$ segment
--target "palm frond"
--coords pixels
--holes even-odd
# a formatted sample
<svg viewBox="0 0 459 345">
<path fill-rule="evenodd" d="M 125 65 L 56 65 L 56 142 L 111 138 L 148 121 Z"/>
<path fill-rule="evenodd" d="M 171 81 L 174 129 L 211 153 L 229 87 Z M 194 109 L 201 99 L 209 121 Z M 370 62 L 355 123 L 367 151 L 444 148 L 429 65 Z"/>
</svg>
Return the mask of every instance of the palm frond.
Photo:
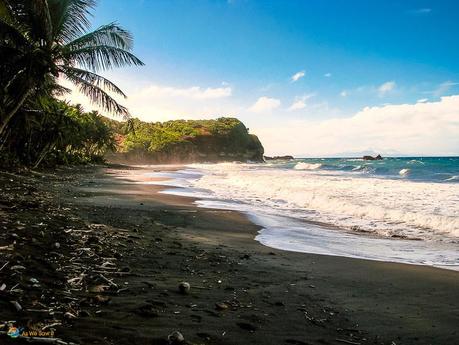
<svg viewBox="0 0 459 345">
<path fill-rule="evenodd" d="M 77 68 L 69 66 L 60 66 L 59 69 L 60 72 L 68 76 L 72 76 L 77 77 L 84 80 L 89 83 L 98 87 L 105 90 L 113 92 L 126 98 L 126 96 L 122 90 L 111 81 L 99 75 L 92 72 Z"/>
<path fill-rule="evenodd" d="M 17 25 L 11 18 L 0 16 L 0 38 L 2 45 L 15 46 L 26 45 L 28 41 L 25 35 L 26 29 L 24 25 Z"/>
<path fill-rule="evenodd" d="M 7 0 L 0 0 L 0 18 L 12 20 L 13 13 L 12 12 L 12 8 L 10 2 Z"/>
<path fill-rule="evenodd" d="M 49 45 L 52 41 L 53 27 L 50 13 L 47 0 L 35 0 L 31 1 L 26 1 L 27 6 L 25 8 L 27 12 L 28 16 L 28 20 L 32 29 L 30 33 L 36 41 L 43 40 L 44 43 Z"/>
<path fill-rule="evenodd" d="M 131 50 L 133 46 L 133 39 L 132 34 L 128 31 L 119 26 L 118 24 L 113 22 L 109 24 L 101 26 L 101 27 L 74 40 L 66 45 L 66 49 L 73 50 L 86 47 L 91 47 L 103 45 L 111 46 L 123 49 L 124 50 Z"/>
<path fill-rule="evenodd" d="M 73 62 L 80 66 L 96 72 L 98 71 L 110 69 L 116 67 L 121 67 L 133 65 L 138 66 L 142 66 L 145 64 L 133 54 L 123 49 L 106 45 L 96 45 L 98 46 L 87 47 L 71 50 L 63 51 L 63 58 Z"/>
<path fill-rule="evenodd" d="M 69 42 L 82 35 L 90 28 L 90 18 L 97 2 L 96 0 L 47 0 L 51 15 L 54 30 L 53 34 L 55 41 Z"/>
<path fill-rule="evenodd" d="M 121 116 L 126 119 L 131 117 L 126 107 L 122 106 L 115 100 L 106 92 L 99 87 L 81 78 L 74 75 L 67 75 L 66 73 L 65 77 L 77 86 L 80 92 L 87 96 L 91 102 L 99 106 L 103 109 L 111 113 Z"/>
</svg>

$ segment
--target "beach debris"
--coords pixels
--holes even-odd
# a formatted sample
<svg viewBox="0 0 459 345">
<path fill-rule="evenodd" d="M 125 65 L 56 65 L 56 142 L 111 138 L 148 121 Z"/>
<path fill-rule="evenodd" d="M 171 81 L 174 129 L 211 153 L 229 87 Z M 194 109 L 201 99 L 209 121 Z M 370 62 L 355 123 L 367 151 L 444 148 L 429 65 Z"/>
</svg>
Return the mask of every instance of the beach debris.
<svg viewBox="0 0 459 345">
<path fill-rule="evenodd" d="M 215 307 L 216 309 L 221 311 L 226 310 L 229 308 L 228 304 L 225 302 L 219 302 L 215 304 Z"/>
<path fill-rule="evenodd" d="M 88 290 L 89 292 L 98 293 L 103 292 L 109 289 L 109 287 L 108 285 L 98 284 L 100 285 L 91 286 Z"/>
<path fill-rule="evenodd" d="M 188 294 L 190 291 L 191 286 L 190 285 L 188 282 L 182 282 L 178 284 L 178 289 L 181 294 Z"/>
<path fill-rule="evenodd" d="M 65 318 L 68 319 L 75 319 L 78 317 L 70 312 L 66 312 L 64 315 Z"/>
<path fill-rule="evenodd" d="M 15 271 L 19 271 L 24 270 L 27 268 L 21 265 L 13 265 L 15 266 L 11 266 L 10 269 L 10 270 Z"/>
<path fill-rule="evenodd" d="M 13 305 L 17 312 L 18 312 L 22 311 L 23 308 L 22 307 L 19 303 L 20 302 L 15 301 L 11 301 L 9 302 Z"/>
<path fill-rule="evenodd" d="M 0 269 L 0 271 L 4 269 L 9 263 L 9 262 L 8 260 L 5 264 L 4 263 Z"/>
<path fill-rule="evenodd" d="M 358 345 L 362 344 L 360 342 L 356 342 L 343 339 L 338 338 L 334 339 L 338 342 L 339 342 L 352 345 Z"/>
<path fill-rule="evenodd" d="M 168 335 L 168 340 L 171 345 L 182 344 L 185 340 L 184 336 L 179 331 L 175 331 Z"/>
</svg>

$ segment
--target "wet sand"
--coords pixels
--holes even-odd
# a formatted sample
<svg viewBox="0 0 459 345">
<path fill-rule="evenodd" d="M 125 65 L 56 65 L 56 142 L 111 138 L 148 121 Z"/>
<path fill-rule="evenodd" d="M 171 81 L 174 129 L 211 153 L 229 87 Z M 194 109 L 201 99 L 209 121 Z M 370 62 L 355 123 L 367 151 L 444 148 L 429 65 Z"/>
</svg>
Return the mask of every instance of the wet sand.
<svg viewBox="0 0 459 345">
<path fill-rule="evenodd" d="M 59 171 L 56 175 L 32 176 L 27 181 L 37 189 L 36 194 L 46 190 L 48 197 L 38 207 L 14 206 L 15 201 L 0 202 L 6 236 L 2 237 L 0 247 L 10 243 L 11 238 L 30 240 L 30 232 L 42 228 L 26 226 L 17 230 L 17 220 L 29 225 L 48 214 L 47 227 L 40 231 L 52 233 L 52 237 L 36 246 L 16 245 L 14 254 L 0 250 L 0 268 L 5 260 L 26 266 L 25 273 L 13 274 L 6 268 L 0 272 L 0 286 L 4 280 L 8 286 L 19 278 L 24 291 L 22 296 L 13 295 L 26 308 L 42 294 L 42 304 L 52 305 L 52 294 L 62 304 L 69 298 L 74 298 L 75 318 L 52 316 L 63 324 L 55 326 L 57 338 L 82 344 L 168 344 L 167 335 L 179 330 L 189 344 L 459 344 L 459 273 L 436 268 L 279 251 L 262 245 L 253 240 L 259 228 L 238 212 L 196 208 L 193 199 L 157 193 L 164 187 L 137 183 L 145 170 L 118 166 Z M 84 245 L 94 249 L 100 259 L 115 255 L 116 270 L 102 269 L 100 263 L 81 253 L 81 265 L 86 271 L 85 285 L 72 285 L 67 281 L 78 273 L 49 269 L 48 255 L 50 251 L 58 251 L 60 261 L 80 262 L 74 257 L 79 241 L 68 243 L 62 232 L 81 228 L 93 231 L 100 240 L 85 238 Z M 9 305 L 10 295 L 0 299 L 0 320 L 39 321 L 43 317 L 30 312 L 18 312 Z M 99 270 L 118 288 L 95 294 L 90 287 L 99 282 Z M 21 178 L 2 176 L 1 187 L 18 184 Z M 41 287 L 29 290 L 27 282 L 33 273 L 41 283 Z M 177 287 L 181 281 L 189 282 L 191 288 L 189 294 L 179 294 Z M 0 344 L 17 344 L 22 340 L 0 337 Z M 57 205 L 61 211 L 55 220 L 49 210 Z M 62 245 L 58 248 L 50 248 L 58 240 Z M 13 224 L 16 237 L 10 237 Z M 49 325 L 51 316 L 45 316 Z"/>
</svg>

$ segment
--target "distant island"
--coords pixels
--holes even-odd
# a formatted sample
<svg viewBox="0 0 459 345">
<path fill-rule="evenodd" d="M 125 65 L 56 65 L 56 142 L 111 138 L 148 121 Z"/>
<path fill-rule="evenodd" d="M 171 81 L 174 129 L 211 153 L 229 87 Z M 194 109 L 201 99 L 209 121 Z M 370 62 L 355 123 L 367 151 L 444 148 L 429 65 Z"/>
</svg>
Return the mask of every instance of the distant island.
<svg viewBox="0 0 459 345">
<path fill-rule="evenodd" d="M 263 161 L 264 148 L 256 135 L 250 134 L 247 128 L 239 119 L 223 117 L 214 120 L 176 120 L 164 122 L 144 122 L 138 119 L 132 119 L 126 122 L 121 122 L 113 120 L 106 120 L 115 133 L 117 148 L 115 152 L 107 154 L 106 157 L 109 161 L 117 163 L 146 164 L 163 164 L 205 162 L 240 161 L 244 162 L 248 161 L 259 162 Z"/>
</svg>

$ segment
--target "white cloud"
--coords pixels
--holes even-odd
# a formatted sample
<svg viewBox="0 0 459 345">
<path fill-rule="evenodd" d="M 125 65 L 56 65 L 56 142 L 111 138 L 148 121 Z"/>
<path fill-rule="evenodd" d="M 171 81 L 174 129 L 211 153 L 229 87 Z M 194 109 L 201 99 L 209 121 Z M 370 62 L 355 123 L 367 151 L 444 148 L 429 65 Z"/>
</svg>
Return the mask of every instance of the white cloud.
<svg viewBox="0 0 459 345">
<path fill-rule="evenodd" d="M 304 77 L 305 75 L 305 71 L 303 70 L 304 71 L 300 71 L 296 73 L 291 77 L 291 81 L 294 82 L 295 82 Z"/>
<path fill-rule="evenodd" d="M 345 90 L 344 90 L 340 92 L 340 96 L 344 97 L 348 96 L 348 92 Z"/>
<path fill-rule="evenodd" d="M 141 93 L 142 96 L 149 96 L 154 98 L 175 97 L 183 98 L 200 99 L 204 100 L 207 99 L 211 99 L 227 97 L 231 96 L 232 90 L 230 87 L 202 88 L 198 86 L 194 86 L 187 88 L 178 88 L 166 86 L 154 85 L 150 85 L 142 90 Z"/>
<path fill-rule="evenodd" d="M 358 152 L 370 149 L 379 153 L 400 152 L 405 154 L 422 155 L 459 155 L 459 95 L 454 96 L 442 97 L 440 101 L 411 104 L 390 105 L 378 107 L 367 107 L 350 117 L 333 118 L 325 120 L 299 120 L 283 121 L 281 126 L 259 127 L 251 125 L 254 132 L 259 135 L 266 150 L 269 154 L 286 154 L 316 156 L 323 156 L 337 154 L 345 152 Z"/>
<path fill-rule="evenodd" d="M 125 79 L 121 82 L 116 79 L 116 84 L 123 85 L 123 89 L 128 96 L 127 100 L 115 96 L 117 101 L 127 107 L 132 115 L 146 121 L 160 121 L 183 118 L 185 119 L 198 118 L 208 118 L 220 116 L 234 116 L 241 112 L 243 108 L 231 102 L 232 88 L 227 86 L 214 88 L 194 86 L 186 88 L 181 88 L 147 83 L 135 80 Z M 103 114 L 110 116 L 109 114 L 94 105 L 71 84 L 65 80 L 60 83 L 74 91 L 70 94 L 62 97 L 74 103 L 79 103 L 87 110 L 98 110 Z"/>
<path fill-rule="evenodd" d="M 297 100 L 292 103 L 292 105 L 287 109 L 291 111 L 298 110 L 302 109 L 306 107 L 306 105 L 305 101 L 301 100 Z"/>
<path fill-rule="evenodd" d="M 378 93 L 381 98 L 391 91 L 395 89 L 396 85 L 397 84 L 393 81 L 389 81 L 382 84 L 378 87 Z"/>
<path fill-rule="evenodd" d="M 325 77 L 329 78 L 330 77 L 333 75 L 330 73 L 325 73 L 324 76 Z"/>
<path fill-rule="evenodd" d="M 307 94 L 300 97 L 295 97 L 295 99 L 291 106 L 287 109 L 290 111 L 293 111 L 302 109 L 306 108 L 306 101 L 312 97 L 316 95 L 312 93 L 311 94 Z"/>
<path fill-rule="evenodd" d="M 258 113 L 263 112 L 269 112 L 277 108 L 281 105 L 281 101 L 277 99 L 264 96 L 258 99 L 249 109 L 249 111 Z"/>
</svg>

